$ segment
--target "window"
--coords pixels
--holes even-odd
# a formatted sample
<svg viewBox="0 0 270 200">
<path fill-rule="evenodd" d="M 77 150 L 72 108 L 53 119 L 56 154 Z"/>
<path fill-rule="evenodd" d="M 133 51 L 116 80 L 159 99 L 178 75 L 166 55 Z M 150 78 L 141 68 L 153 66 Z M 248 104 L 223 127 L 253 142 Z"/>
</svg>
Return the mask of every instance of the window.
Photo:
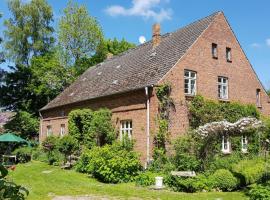
<svg viewBox="0 0 270 200">
<path fill-rule="evenodd" d="M 65 133 L 65 124 L 61 124 L 60 131 L 60 136 L 63 136 Z"/>
<path fill-rule="evenodd" d="M 226 51 L 226 56 L 227 62 L 231 62 L 232 61 L 231 56 L 231 48 L 228 48 L 227 46 Z"/>
<path fill-rule="evenodd" d="M 49 125 L 47 127 L 47 136 L 53 135 L 52 134 L 52 127 L 53 126 Z"/>
<path fill-rule="evenodd" d="M 124 120 L 126 121 L 121 121 L 120 134 L 120 139 L 121 141 L 123 137 L 128 136 L 128 138 L 130 138 L 131 140 L 132 136 L 132 121 L 130 120 Z"/>
<path fill-rule="evenodd" d="M 218 54 L 217 45 L 218 44 L 212 43 L 212 57 L 216 59 L 218 58 Z"/>
<path fill-rule="evenodd" d="M 257 107 L 261 107 L 261 91 L 262 90 L 258 89 L 256 91 L 256 103 Z"/>
<path fill-rule="evenodd" d="M 229 137 L 227 135 L 223 135 L 222 138 L 222 152 L 225 153 L 230 153 L 230 146 Z"/>
<path fill-rule="evenodd" d="M 184 90 L 185 94 L 190 95 L 196 95 L 196 72 L 187 70 L 186 70 L 184 72 Z"/>
<path fill-rule="evenodd" d="M 247 152 L 248 142 L 247 137 L 248 136 L 244 135 L 243 134 L 241 142 L 242 148 L 242 152 L 245 153 Z"/>
<path fill-rule="evenodd" d="M 228 99 L 228 78 L 224 77 L 218 77 L 218 97 L 221 99 Z"/>
</svg>

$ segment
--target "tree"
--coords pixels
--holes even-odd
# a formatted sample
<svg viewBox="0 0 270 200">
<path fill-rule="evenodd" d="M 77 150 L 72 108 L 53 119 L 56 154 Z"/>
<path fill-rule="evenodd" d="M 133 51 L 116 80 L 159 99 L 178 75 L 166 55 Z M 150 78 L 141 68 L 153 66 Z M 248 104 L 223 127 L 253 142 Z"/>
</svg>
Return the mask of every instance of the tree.
<svg viewBox="0 0 270 200">
<path fill-rule="evenodd" d="M 72 65 L 77 62 L 81 59 L 86 57 L 87 58 L 91 57 L 95 53 L 96 49 L 101 42 L 103 38 L 103 34 L 100 25 L 94 17 L 90 16 L 85 6 L 81 6 L 69 0 L 68 6 L 64 10 L 64 16 L 60 18 L 58 36 L 60 46 L 63 51 L 63 56 L 67 56 L 64 58 L 69 58 L 69 63 Z"/>
<path fill-rule="evenodd" d="M 38 118 L 27 112 L 23 111 L 18 111 L 11 121 L 10 121 L 3 127 L 7 130 L 11 130 L 11 131 L 19 133 L 23 138 L 29 139 L 33 139 L 38 136 L 39 128 L 39 122 Z"/>
<path fill-rule="evenodd" d="M 270 89 L 268 90 L 267 91 L 268 96 L 270 96 Z"/>
<path fill-rule="evenodd" d="M 99 63 L 104 61 L 107 57 L 108 54 L 117 55 L 126 51 L 131 48 L 135 48 L 135 44 L 127 42 L 124 38 L 120 41 L 118 41 L 115 37 L 113 40 L 109 39 L 107 40 L 105 39 L 101 42 L 97 48 L 96 53 L 91 57 L 90 58 L 84 57 L 78 60 L 75 64 L 76 72 L 76 76 L 78 76 L 88 69 L 91 66 L 93 66 Z"/>
<path fill-rule="evenodd" d="M 69 135 L 65 135 L 64 137 L 60 138 L 59 142 L 58 143 L 58 149 L 60 153 L 64 154 L 65 159 L 65 163 L 68 159 L 68 155 L 69 157 L 69 161 L 71 164 L 71 156 L 78 148 L 78 144 L 76 140 L 71 136 Z"/>
<path fill-rule="evenodd" d="M 4 22 L 4 25 L 8 28 L 4 31 L 5 39 L 5 48 L 7 51 L 6 55 L 9 59 L 18 64 L 28 65 L 31 57 L 45 54 L 49 51 L 50 47 L 54 42 L 52 34 L 54 30 L 50 23 L 53 21 L 53 14 L 52 9 L 45 0 L 33 0 L 28 3 L 23 3 L 22 0 L 8 0 L 8 6 L 10 11 L 12 15 L 12 17 Z"/>
</svg>

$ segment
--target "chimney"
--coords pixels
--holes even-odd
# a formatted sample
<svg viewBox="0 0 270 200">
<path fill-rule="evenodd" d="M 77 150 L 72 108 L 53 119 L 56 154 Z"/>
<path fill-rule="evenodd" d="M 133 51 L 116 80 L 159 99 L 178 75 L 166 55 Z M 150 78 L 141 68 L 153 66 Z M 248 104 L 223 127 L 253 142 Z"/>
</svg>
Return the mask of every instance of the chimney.
<svg viewBox="0 0 270 200">
<path fill-rule="evenodd" d="M 157 23 L 153 25 L 152 30 L 152 36 L 153 48 L 154 48 L 159 45 L 161 40 L 160 29 L 160 24 L 157 24 Z"/>
</svg>

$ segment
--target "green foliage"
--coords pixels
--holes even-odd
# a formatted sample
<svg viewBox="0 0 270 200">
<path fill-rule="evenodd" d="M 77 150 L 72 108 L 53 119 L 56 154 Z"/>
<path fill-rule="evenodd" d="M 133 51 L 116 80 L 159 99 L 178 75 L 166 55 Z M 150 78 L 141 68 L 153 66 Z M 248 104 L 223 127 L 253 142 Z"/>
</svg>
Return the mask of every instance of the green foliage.
<svg viewBox="0 0 270 200">
<path fill-rule="evenodd" d="M 172 190 L 180 192 L 199 192 L 204 190 L 208 191 L 210 189 L 209 186 L 209 181 L 205 175 L 201 174 L 195 177 L 180 177 L 169 175 L 165 180 L 165 182 Z"/>
<path fill-rule="evenodd" d="M 65 56 L 64 60 L 71 65 L 77 62 L 80 58 L 90 57 L 94 54 L 98 46 L 103 39 L 103 34 L 100 26 L 95 17 L 90 16 L 85 6 L 80 6 L 76 3 L 69 1 L 68 5 L 64 10 L 64 15 L 60 18 L 59 25 L 59 29 L 58 36 L 59 44 L 63 51 L 63 56 Z M 80 70 L 78 70 L 77 75 L 81 74 L 83 72 Z"/>
<path fill-rule="evenodd" d="M 7 130 L 11 130 L 11 131 L 19 133 L 21 137 L 28 139 L 32 139 L 38 136 L 39 128 L 39 122 L 38 118 L 29 113 L 25 111 L 20 111 L 16 113 L 16 115 L 3 127 Z"/>
<path fill-rule="evenodd" d="M 35 160 L 43 162 L 48 162 L 48 158 L 46 152 L 43 152 L 45 151 L 41 148 L 43 147 L 39 147 L 32 150 L 32 159 Z"/>
<path fill-rule="evenodd" d="M 247 194 L 249 196 L 250 200 L 269 200 L 270 198 L 270 184 L 268 183 L 264 184 L 260 184 L 256 185 L 256 184 L 252 186 L 250 190 Z"/>
<path fill-rule="evenodd" d="M 135 182 L 136 180 L 136 185 L 141 186 L 148 186 L 155 185 L 155 177 L 161 176 L 164 177 L 164 175 L 157 173 L 155 173 L 150 171 L 147 171 L 139 173 L 138 177 L 137 175 Z"/>
<path fill-rule="evenodd" d="M 18 148 L 12 153 L 16 155 L 17 161 L 17 162 L 21 163 L 25 163 L 31 161 L 32 152 L 32 148 L 30 147 L 22 147 Z"/>
<path fill-rule="evenodd" d="M 219 169 L 212 175 L 208 178 L 210 179 L 212 184 L 213 184 L 212 187 L 215 188 L 219 189 L 223 191 L 231 191 L 237 188 L 238 184 L 238 182 L 237 178 L 233 176 L 233 175 L 229 170 L 223 169 Z"/>
<path fill-rule="evenodd" d="M 73 136 L 77 140 L 80 145 L 84 145 L 89 148 L 91 148 L 96 145 L 101 146 L 105 144 L 111 144 L 114 140 L 116 136 L 115 131 L 112 125 L 111 121 L 112 113 L 107 109 L 101 109 L 97 111 L 92 111 L 89 109 L 78 109 L 80 110 L 75 110 L 69 113 L 69 134 Z"/>
<path fill-rule="evenodd" d="M 259 112 L 254 105 L 243 105 L 239 103 L 235 102 L 231 103 L 220 103 L 215 101 L 209 100 L 204 99 L 202 96 L 195 96 L 193 100 L 190 102 L 189 106 L 189 110 L 191 115 L 190 120 L 190 124 L 192 128 L 196 128 L 207 123 L 217 121 L 221 121 L 225 119 L 230 122 L 235 122 L 241 118 L 250 116 L 252 117 L 259 118 L 260 116 Z"/>
<path fill-rule="evenodd" d="M 259 158 L 257 159 L 247 160 L 243 160 L 234 165 L 233 164 L 232 171 L 240 178 L 241 182 L 241 185 L 248 185 L 262 181 L 267 172 L 266 171 L 266 163 L 262 160 Z"/>
<path fill-rule="evenodd" d="M 189 135 L 185 136 L 182 136 L 177 139 L 174 144 L 175 155 L 173 161 L 174 159 L 174 166 L 175 164 L 177 170 L 184 171 L 186 170 L 191 171 L 197 171 L 200 169 L 201 163 L 199 158 L 198 155 L 199 144 L 196 142 L 194 138 Z"/>
<path fill-rule="evenodd" d="M 42 55 L 48 51 L 54 42 L 52 34 L 54 30 L 51 25 L 53 20 L 53 13 L 52 9 L 48 4 L 46 0 L 33 0 L 28 3 L 23 3 L 22 0 L 8 0 L 8 6 L 11 13 L 12 17 L 4 22 L 6 29 L 4 32 L 5 36 L 5 49 L 7 52 L 7 57 L 17 64 L 23 64 L 28 65 L 30 57 L 32 56 Z"/>
<path fill-rule="evenodd" d="M 3 200 L 22 200 L 26 199 L 26 195 L 27 197 L 29 193 L 28 190 L 23 187 L 12 182 L 7 180 L 6 176 L 8 175 L 8 171 L 5 167 L 0 164 L 0 199 Z"/>
<path fill-rule="evenodd" d="M 52 165 L 52 164 L 56 165 L 60 165 L 60 162 L 64 159 L 62 154 L 59 152 L 58 147 L 59 141 L 59 137 L 52 136 L 48 136 L 42 143 L 43 151 L 47 153 L 47 160 L 48 164 Z"/>
<path fill-rule="evenodd" d="M 63 154 L 65 158 L 65 162 L 67 159 L 67 157 L 74 153 L 78 148 L 78 144 L 76 140 L 75 141 L 73 137 L 69 135 L 66 135 L 61 138 L 60 139 L 58 143 L 58 148 L 59 152 Z"/>
<path fill-rule="evenodd" d="M 95 147 L 90 150 L 87 150 L 83 152 L 79 161 L 76 168 L 77 170 L 91 174 L 100 181 L 108 183 L 113 183 L 126 182 L 133 181 L 138 174 L 141 169 L 140 162 L 137 153 L 132 151 L 128 151 L 120 145 L 116 143 L 112 145 L 106 145 L 102 147 Z"/>
</svg>

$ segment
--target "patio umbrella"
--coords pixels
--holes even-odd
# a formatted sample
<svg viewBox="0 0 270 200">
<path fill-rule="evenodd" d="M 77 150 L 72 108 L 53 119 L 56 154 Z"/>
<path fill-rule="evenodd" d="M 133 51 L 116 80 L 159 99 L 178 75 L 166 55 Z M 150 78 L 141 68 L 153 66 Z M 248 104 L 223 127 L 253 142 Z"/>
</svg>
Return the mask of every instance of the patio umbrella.
<svg viewBox="0 0 270 200">
<path fill-rule="evenodd" d="M 28 145 L 28 141 L 24 139 L 21 138 L 21 137 L 14 135 L 16 134 L 10 133 L 7 133 L 0 135 L 0 142 L 14 142 L 23 143 L 27 143 Z"/>
</svg>

